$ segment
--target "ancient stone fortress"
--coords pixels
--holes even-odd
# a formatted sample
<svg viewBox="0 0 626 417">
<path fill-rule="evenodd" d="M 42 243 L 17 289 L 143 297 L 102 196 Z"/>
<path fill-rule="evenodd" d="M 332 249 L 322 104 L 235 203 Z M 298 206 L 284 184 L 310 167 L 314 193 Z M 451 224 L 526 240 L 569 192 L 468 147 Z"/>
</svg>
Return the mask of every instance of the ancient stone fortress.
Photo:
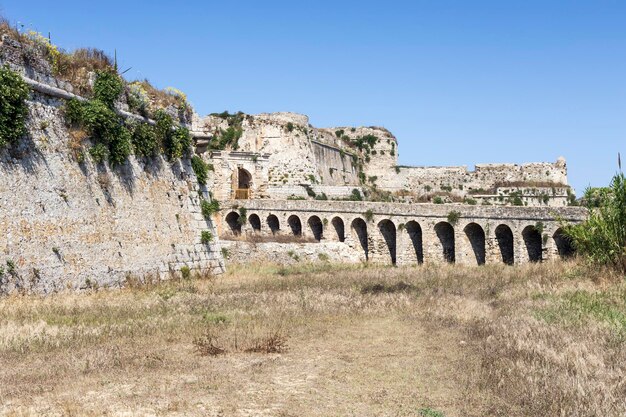
<svg viewBox="0 0 626 417">
<path fill-rule="evenodd" d="M 215 167 L 209 186 L 223 207 L 218 224 L 219 233 L 234 258 L 256 258 L 276 261 L 329 259 L 347 262 L 364 261 L 397 264 L 420 264 L 426 262 L 454 262 L 469 264 L 534 262 L 570 255 L 573 249 L 562 235 L 561 222 L 577 222 L 585 217 L 585 210 L 571 206 L 574 194 L 568 185 L 565 159 L 559 158 L 555 163 L 505 164 L 477 164 L 473 172 L 464 167 L 410 167 L 397 165 L 399 142 L 388 130 L 378 127 L 347 127 L 320 129 L 311 126 L 306 116 L 290 113 L 250 115 L 224 113 L 193 120 L 198 146 L 196 151 Z M 225 138 L 232 139 L 229 151 L 210 149 Z M 229 129 L 236 134 L 228 138 Z"/>
<path fill-rule="evenodd" d="M 220 113 L 201 118 L 187 106 L 185 113 L 170 105 L 166 109 L 193 133 L 194 150 L 211 168 L 205 185 L 199 183 L 188 157 L 170 161 L 161 155 L 148 160 L 132 154 L 122 166 L 114 167 L 77 155 L 82 141 L 88 144 L 90 138 L 77 138 L 64 119 L 64 109 L 69 99 L 85 100 L 82 89 L 54 75 L 50 63 L 7 35 L 0 37 L 0 63 L 20 74 L 29 86 L 27 136 L 16 148 L 0 150 L 0 292 L 23 291 L 48 292 L 68 288 L 121 285 L 129 279 L 165 279 L 184 270 L 219 274 L 232 262 L 244 262 L 256 259 L 283 262 L 314 261 L 367 262 L 418 265 L 424 263 L 449 262 L 468 264 L 537 262 L 571 254 L 571 249 L 561 233 L 560 222 L 578 222 L 586 217 L 585 209 L 569 206 L 573 201 L 564 158 L 553 163 L 511 164 L 478 164 L 473 171 L 463 167 L 410 167 L 398 165 L 399 143 L 390 131 L 380 127 L 314 128 L 306 116 L 290 113 L 252 115 Z M 132 108 L 128 94 L 116 100 L 115 109 L 123 118 L 149 124 L 156 123 Z M 210 218 L 202 214 L 201 201 L 219 201 L 221 209 Z M 85 72 L 84 79 L 93 84 L 93 73 Z"/>
</svg>

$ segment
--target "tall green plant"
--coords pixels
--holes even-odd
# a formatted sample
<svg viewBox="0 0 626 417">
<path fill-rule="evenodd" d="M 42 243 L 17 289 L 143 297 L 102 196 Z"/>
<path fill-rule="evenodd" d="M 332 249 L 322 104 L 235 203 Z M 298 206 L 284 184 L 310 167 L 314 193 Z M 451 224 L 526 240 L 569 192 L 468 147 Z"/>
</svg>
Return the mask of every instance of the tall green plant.
<svg viewBox="0 0 626 417">
<path fill-rule="evenodd" d="M 15 144 L 25 135 L 27 131 L 25 123 L 28 115 L 28 109 L 25 101 L 29 94 L 29 88 L 18 73 L 11 70 L 6 65 L 0 67 L 0 149 L 10 144 Z"/>
<path fill-rule="evenodd" d="M 601 201 L 598 207 L 590 209 L 590 217 L 584 222 L 579 224 L 565 226 L 565 233 L 571 240 L 578 252 L 594 263 L 613 266 L 626 272 L 626 178 L 622 172 L 614 176 L 609 187 L 610 191 Z"/>
<path fill-rule="evenodd" d="M 93 90 L 95 99 L 99 100 L 110 108 L 113 108 L 115 103 L 124 90 L 124 83 L 118 74 L 111 70 L 105 70 L 103 71 L 98 71 L 95 79 Z"/>
</svg>

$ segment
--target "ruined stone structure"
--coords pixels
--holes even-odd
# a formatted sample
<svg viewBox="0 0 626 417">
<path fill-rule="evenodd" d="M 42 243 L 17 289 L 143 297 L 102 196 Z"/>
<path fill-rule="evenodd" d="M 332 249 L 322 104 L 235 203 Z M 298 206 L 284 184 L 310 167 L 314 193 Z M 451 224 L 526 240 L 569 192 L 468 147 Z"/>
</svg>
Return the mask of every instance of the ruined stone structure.
<svg viewBox="0 0 626 417">
<path fill-rule="evenodd" d="M 560 223 L 554 220 L 556 215 L 564 222 L 578 222 L 585 218 L 586 210 L 576 207 L 554 209 L 548 208 L 508 207 L 481 207 L 462 205 L 437 205 L 431 204 L 411 205 L 400 203 L 252 200 L 248 201 L 239 200 L 239 209 L 225 209 L 218 228 L 223 237 L 255 241 L 264 236 L 270 241 L 281 236 L 291 236 L 302 241 L 343 243 L 345 247 L 345 261 L 356 260 L 393 264 L 413 264 L 451 262 L 470 265 L 481 265 L 487 263 L 513 264 L 554 259 L 571 255 L 572 249 L 567 240 L 563 238 Z M 247 219 L 245 223 L 240 220 L 240 207 L 244 207 Z"/>
<path fill-rule="evenodd" d="M 376 127 L 347 127 L 318 129 L 310 125 L 306 116 L 289 113 L 254 115 L 212 115 L 202 119 L 196 117 L 193 124 L 199 143 L 198 152 L 215 165 L 215 175 L 211 186 L 222 199 L 235 197 L 237 181 L 229 178 L 236 173 L 233 167 L 246 165 L 241 163 L 242 154 L 248 159 L 247 172 L 258 170 L 258 175 L 251 175 L 255 184 L 254 197 L 276 199 L 326 197 L 330 199 L 343 199 L 350 196 L 354 189 L 377 195 L 384 193 L 387 201 L 415 203 L 440 202 L 452 202 L 483 205 L 512 205 L 538 207 L 565 207 L 573 200 L 574 194 L 567 182 L 567 169 L 565 160 L 561 157 L 554 163 L 502 164 L 477 164 L 472 172 L 466 166 L 454 167 L 417 167 L 399 166 L 397 161 L 399 148 L 397 139 L 387 129 Z M 239 129 L 240 139 L 227 151 L 211 151 L 209 144 L 229 127 Z"/>
<path fill-rule="evenodd" d="M 20 290 L 47 292 L 67 288 L 83 288 L 102 285 L 119 285 L 131 276 L 165 278 L 184 269 L 221 273 L 225 267 L 223 253 L 230 253 L 230 261 L 265 258 L 281 262 L 290 259 L 403 264 L 446 262 L 469 264 L 534 262 L 570 255 L 571 248 L 561 234 L 558 221 L 579 222 L 587 216 L 584 209 L 567 206 L 571 198 L 565 162 L 525 164 L 478 164 L 472 172 L 465 167 L 398 167 L 398 141 L 386 128 L 372 127 L 314 128 L 306 116 L 290 113 L 250 115 L 213 114 L 203 118 L 181 116 L 180 122 L 191 129 L 195 142 L 195 153 L 211 165 L 206 186 L 200 187 L 188 157 L 171 162 L 160 156 L 147 160 L 132 156 L 117 169 L 74 155 L 76 140 L 66 125 L 62 111 L 67 99 L 82 99 L 73 86 L 52 76 L 49 63 L 20 51 L 21 45 L 5 36 L 0 39 L 0 65 L 7 64 L 22 76 L 32 90 L 28 103 L 28 135 L 17 148 L 0 150 L 0 292 Z M 215 199 L 221 203 L 215 226 L 201 214 L 201 201 Z M 125 118 L 155 124 L 152 120 L 131 112 L 126 99 L 119 98 L 114 110 Z M 203 232 L 213 236 L 209 244 L 200 237 Z M 167 108 L 175 116 L 178 109 Z"/>
</svg>

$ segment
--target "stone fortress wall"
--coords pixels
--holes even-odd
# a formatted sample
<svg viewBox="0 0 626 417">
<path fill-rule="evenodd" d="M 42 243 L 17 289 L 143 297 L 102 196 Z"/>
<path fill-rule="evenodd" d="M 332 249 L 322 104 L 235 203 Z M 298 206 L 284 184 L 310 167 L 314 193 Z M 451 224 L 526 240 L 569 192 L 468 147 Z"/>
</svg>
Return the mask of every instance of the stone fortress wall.
<svg viewBox="0 0 626 417">
<path fill-rule="evenodd" d="M 233 159 L 239 158 L 237 152 L 247 152 L 258 160 L 268 154 L 267 160 L 263 160 L 263 174 L 268 176 L 259 180 L 268 186 L 256 194 L 257 198 L 313 198 L 307 188 L 313 188 L 316 196 L 323 194 L 330 199 L 345 199 L 355 189 L 370 188 L 388 193 L 393 200 L 411 203 L 446 202 L 493 205 L 510 205 L 562 207 L 570 203 L 574 195 L 567 181 L 566 161 L 562 157 L 553 163 L 547 162 L 520 164 L 476 164 L 474 170 L 468 170 L 467 166 L 447 167 L 423 166 L 398 166 L 399 145 L 392 133 L 381 127 L 354 127 L 314 128 L 306 116 L 290 113 L 273 114 L 246 115 L 242 124 L 242 135 Z M 195 130 L 203 130 L 208 136 L 226 127 L 223 119 L 214 115 L 195 119 Z M 234 190 L 222 182 L 218 182 L 219 196 L 234 195 Z M 359 148 L 358 139 L 372 136 L 377 140 L 371 147 Z M 214 158 L 211 151 L 203 153 L 209 162 Z M 228 160 L 228 151 L 215 154 Z"/>
<path fill-rule="evenodd" d="M 22 56 L 14 53 L 17 47 L 4 37 L 0 43 L 0 65 L 8 64 L 13 70 L 22 74 L 33 89 L 28 102 L 28 136 L 17 148 L 0 152 L 0 292 L 29 291 L 46 293 L 58 290 L 120 285 L 130 277 L 164 279 L 186 267 L 192 270 L 217 274 L 224 271 L 224 264 L 218 241 L 210 244 L 201 244 L 200 231 L 208 230 L 217 235 L 211 221 L 205 220 L 200 211 L 200 195 L 208 196 L 208 190 L 199 187 L 188 158 L 171 163 L 160 157 L 148 162 L 133 157 L 123 166 L 112 170 L 106 165 L 96 165 L 88 158 L 79 163 L 72 155 L 73 138 L 65 124 L 61 109 L 72 92 L 72 86 L 51 77 L 45 68 L 25 67 L 18 59 Z"/>
</svg>

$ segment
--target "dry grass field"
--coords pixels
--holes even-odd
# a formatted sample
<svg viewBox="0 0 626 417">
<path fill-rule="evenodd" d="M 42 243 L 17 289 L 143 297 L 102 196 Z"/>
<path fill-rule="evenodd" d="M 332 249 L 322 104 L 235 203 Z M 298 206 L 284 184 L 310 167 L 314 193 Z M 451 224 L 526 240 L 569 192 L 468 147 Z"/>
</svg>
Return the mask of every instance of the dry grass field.
<svg viewBox="0 0 626 417">
<path fill-rule="evenodd" d="M 57 294 L 46 297 L 12 296 L 0 299 L 0 414 L 14 416 L 56 415 L 69 416 L 89 415 L 314 416 L 626 416 L 626 285 L 623 277 L 607 271 L 592 270 L 576 262 L 507 267 L 426 266 L 418 268 L 403 268 L 318 264 L 283 267 L 268 265 L 233 267 L 224 277 L 179 279 L 140 286 L 130 284 L 122 289 Z"/>
</svg>

